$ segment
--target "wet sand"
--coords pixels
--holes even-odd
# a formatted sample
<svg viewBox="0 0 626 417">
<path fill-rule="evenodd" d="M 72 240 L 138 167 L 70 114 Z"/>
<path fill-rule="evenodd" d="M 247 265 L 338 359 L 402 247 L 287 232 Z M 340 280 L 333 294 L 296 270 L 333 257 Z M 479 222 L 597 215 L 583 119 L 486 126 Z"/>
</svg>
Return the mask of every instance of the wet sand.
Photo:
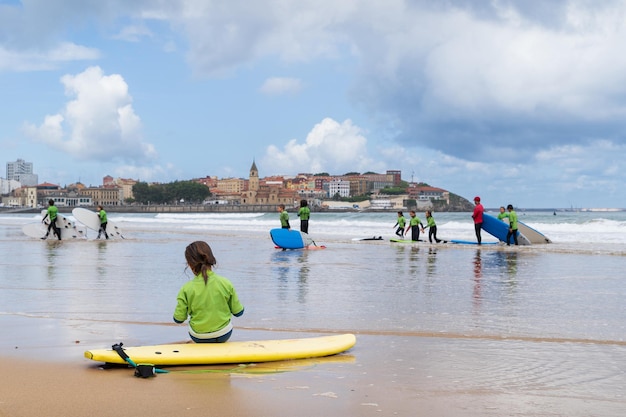
<svg viewBox="0 0 626 417">
<path fill-rule="evenodd" d="M 171 372 L 146 379 L 135 377 L 132 368 L 122 366 L 105 369 L 98 363 L 76 357 L 85 347 L 67 342 L 64 350 L 73 358 L 40 360 L 24 358 L 44 351 L 25 349 L 0 358 L 0 416 L 22 417 L 49 416 L 108 416 L 131 415 L 169 416 L 176 415 L 201 416 L 378 416 L 382 415 L 399 416 L 621 416 L 626 402 L 623 396 L 623 344 L 505 340 L 497 341 L 477 337 L 446 338 L 399 335 L 357 335 L 357 345 L 347 353 L 326 358 L 258 364 L 185 367 L 166 367 Z M 241 340 L 295 337 L 290 333 L 273 333 L 239 330 Z"/>
<path fill-rule="evenodd" d="M 30 362 L 14 361 L 7 363 L 3 361 L 0 367 L 3 374 L 1 416 L 110 416 L 129 415 L 164 416 L 182 415 L 195 416 L 261 416 L 380 415 L 381 406 L 367 397 L 370 388 L 343 382 L 331 370 L 310 372 L 298 375 L 293 373 L 270 376 L 183 374 L 160 375 L 149 380 L 143 380 L 132 377 L 129 370 L 99 370 L 93 367 L 75 367 L 59 364 L 41 364 Z M 420 410 L 398 404 L 389 408 L 392 413 L 387 415 L 432 415 L 433 411 L 448 408 L 442 401 L 438 406 L 436 401 L 431 404 L 420 405 Z M 12 387 L 6 387 L 9 380 Z"/>
</svg>

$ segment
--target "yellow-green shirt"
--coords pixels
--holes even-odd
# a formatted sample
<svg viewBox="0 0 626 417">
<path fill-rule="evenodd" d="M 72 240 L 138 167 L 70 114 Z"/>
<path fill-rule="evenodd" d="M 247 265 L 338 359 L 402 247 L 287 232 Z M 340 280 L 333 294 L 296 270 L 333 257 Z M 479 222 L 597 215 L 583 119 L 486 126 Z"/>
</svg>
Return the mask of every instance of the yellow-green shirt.
<svg viewBox="0 0 626 417">
<path fill-rule="evenodd" d="M 208 278 L 206 285 L 201 273 L 194 277 L 194 279 L 185 283 L 178 293 L 176 306 L 173 317 L 175 322 L 182 323 L 188 318 L 191 329 L 197 333 L 209 333 L 217 331 L 227 326 L 230 322 L 232 315 L 241 315 L 244 309 L 231 282 L 226 278 L 216 274 L 212 271 L 207 271 Z"/>
<path fill-rule="evenodd" d="M 508 215 L 510 228 L 513 230 L 518 230 L 518 217 L 516 212 L 512 210 L 508 213 Z"/>
<path fill-rule="evenodd" d="M 421 224 L 421 220 L 416 216 L 414 216 L 410 218 L 409 224 L 411 227 L 420 225 Z"/>
<path fill-rule="evenodd" d="M 404 228 L 406 223 L 406 220 L 404 216 L 399 216 L 396 223 L 399 228 Z"/>
<path fill-rule="evenodd" d="M 309 220 L 310 216 L 310 210 L 308 206 L 303 206 L 305 207 L 301 207 L 298 212 L 298 217 L 300 217 L 300 220 Z"/>
<path fill-rule="evenodd" d="M 54 205 L 48 207 L 47 212 L 49 219 L 51 223 L 55 221 L 58 215 L 58 208 Z"/>
<path fill-rule="evenodd" d="M 284 211 L 280 212 L 279 217 L 281 223 L 281 227 L 284 228 L 290 228 L 289 219 L 289 214 L 286 210 L 282 210 Z"/>
</svg>

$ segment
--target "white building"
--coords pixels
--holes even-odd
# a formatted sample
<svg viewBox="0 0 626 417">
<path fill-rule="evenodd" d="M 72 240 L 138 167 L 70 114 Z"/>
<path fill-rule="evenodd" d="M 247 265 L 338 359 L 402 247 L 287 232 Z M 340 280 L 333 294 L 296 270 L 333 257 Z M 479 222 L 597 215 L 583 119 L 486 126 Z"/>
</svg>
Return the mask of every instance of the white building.
<svg viewBox="0 0 626 417">
<path fill-rule="evenodd" d="M 10 193 L 14 190 L 21 187 L 21 183 L 19 181 L 13 180 L 4 179 L 0 178 L 0 194 L 1 194 L 5 195 Z"/>
<path fill-rule="evenodd" d="M 350 197 L 350 181 L 339 179 L 333 179 L 328 183 L 329 191 L 329 198 L 333 198 L 335 195 L 339 194 L 340 197 L 346 197 L 344 198 Z"/>
<path fill-rule="evenodd" d="M 33 173 L 33 165 L 31 162 L 27 162 L 22 159 L 18 159 L 17 161 L 13 162 L 7 162 L 6 167 L 6 176 L 7 180 L 13 180 L 18 181 L 24 186 L 33 186 L 37 185 L 38 181 L 38 176 Z"/>
</svg>

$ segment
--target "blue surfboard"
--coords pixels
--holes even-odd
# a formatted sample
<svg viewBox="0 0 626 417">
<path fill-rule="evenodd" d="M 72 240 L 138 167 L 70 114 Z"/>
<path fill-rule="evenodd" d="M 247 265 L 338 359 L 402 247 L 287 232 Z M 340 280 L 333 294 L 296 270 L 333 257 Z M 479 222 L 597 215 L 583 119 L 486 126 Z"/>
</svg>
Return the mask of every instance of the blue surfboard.
<svg viewBox="0 0 626 417">
<path fill-rule="evenodd" d="M 313 240 L 306 234 L 300 231 L 289 229 L 278 228 L 270 230 L 270 235 L 272 240 L 276 246 L 285 249 L 302 249 L 310 245 L 314 244 Z"/>
<path fill-rule="evenodd" d="M 482 229 L 496 238 L 502 242 L 506 242 L 509 227 L 508 223 L 505 222 L 498 219 L 497 218 L 486 213 L 483 213 L 483 222 Z M 518 243 L 521 245 L 530 245 L 531 243 L 518 229 L 517 235 L 518 239 Z"/>
<path fill-rule="evenodd" d="M 454 240 L 450 240 L 450 243 L 458 244 L 471 245 L 478 245 L 477 241 L 456 240 L 455 240 L 453 239 Z M 498 244 L 498 242 L 482 242 L 482 245 L 494 245 Z"/>
</svg>

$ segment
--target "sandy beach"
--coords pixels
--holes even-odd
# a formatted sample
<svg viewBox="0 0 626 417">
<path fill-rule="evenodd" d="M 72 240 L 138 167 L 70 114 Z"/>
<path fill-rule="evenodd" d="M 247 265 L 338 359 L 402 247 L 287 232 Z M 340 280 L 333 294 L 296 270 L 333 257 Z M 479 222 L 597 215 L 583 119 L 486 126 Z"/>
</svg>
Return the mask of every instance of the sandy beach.
<svg viewBox="0 0 626 417">
<path fill-rule="evenodd" d="M 135 378 L 129 369 L 102 370 L 92 364 L 44 363 L 20 360 L 7 361 L 5 357 L 0 368 L 3 374 L 0 410 L 0 416 L 113 416 L 126 415 L 167 416 L 178 415 L 201 416 L 250 416 L 317 415 L 322 412 L 330 413 L 337 412 L 336 405 L 342 402 L 346 407 L 345 396 L 352 394 L 331 381 L 337 377 L 320 370 L 309 375 L 309 378 L 289 378 L 279 381 L 280 376 L 257 376 L 253 374 L 228 373 L 228 369 L 210 374 L 182 368 L 168 374 L 148 379 Z"/>
<path fill-rule="evenodd" d="M 288 416 L 351 415 L 370 416 L 387 415 L 410 416 L 498 416 L 513 415 L 536 416 L 619 416 L 625 401 L 616 394 L 614 399 L 595 399 L 593 378 L 563 374 L 553 379 L 547 377 L 552 357 L 571 357 L 564 361 L 571 365 L 582 359 L 599 362 L 589 365 L 591 370 L 611 359 L 610 348 L 590 359 L 587 347 L 573 345 L 571 349 L 556 349 L 535 363 L 549 367 L 539 375 L 528 365 L 504 369 L 491 363 L 511 351 L 533 357 L 546 348 L 532 349 L 532 343 L 504 342 L 496 349 L 493 342 L 480 341 L 469 344 L 417 337 L 359 336 L 359 343 L 364 347 L 355 347 L 351 353 L 323 359 L 251 365 L 247 367 L 229 365 L 206 367 L 170 367 L 171 372 L 146 379 L 134 377 L 131 368 L 102 369 L 97 364 L 80 361 L 40 361 L 4 356 L 0 362 L 0 369 L 3 375 L 0 392 L 0 416 L 101 416 L 134 415 L 166 416 L 177 415 L 202 416 Z M 580 378 L 580 389 L 546 387 L 551 383 L 567 384 L 567 379 Z M 446 360 L 450 365 L 446 370 L 432 364 Z"/>
<path fill-rule="evenodd" d="M 427 245 L 391 245 L 387 242 L 354 242 L 349 239 L 320 238 L 328 248 L 314 251 L 276 251 L 265 233 L 243 234 L 199 230 L 195 228 L 163 231 L 146 226 L 126 226 L 129 238 L 123 241 L 93 241 L 43 242 L 25 238 L 16 224 L 0 227 L 0 328 L 4 331 L 0 344 L 0 417 L 141 415 L 160 416 L 346 416 L 622 416 L 626 406 L 626 321 L 623 306 L 626 284 L 622 278 L 623 255 L 572 252 L 556 245 L 546 249 L 493 247 L 480 248 Z M 177 289 L 189 278 L 181 254 L 187 243 L 200 238 L 208 240 L 215 250 L 219 272 L 232 280 L 246 309 L 244 316 L 234 319 L 234 341 L 306 337 L 347 332 L 357 334 L 357 345 L 346 353 L 326 358 L 271 363 L 167 368 L 170 372 L 146 379 L 133 377 L 133 369 L 122 367 L 107 369 L 83 357 L 84 350 L 106 348 L 122 341 L 126 347 L 187 341 L 186 328 L 171 321 Z"/>
</svg>

